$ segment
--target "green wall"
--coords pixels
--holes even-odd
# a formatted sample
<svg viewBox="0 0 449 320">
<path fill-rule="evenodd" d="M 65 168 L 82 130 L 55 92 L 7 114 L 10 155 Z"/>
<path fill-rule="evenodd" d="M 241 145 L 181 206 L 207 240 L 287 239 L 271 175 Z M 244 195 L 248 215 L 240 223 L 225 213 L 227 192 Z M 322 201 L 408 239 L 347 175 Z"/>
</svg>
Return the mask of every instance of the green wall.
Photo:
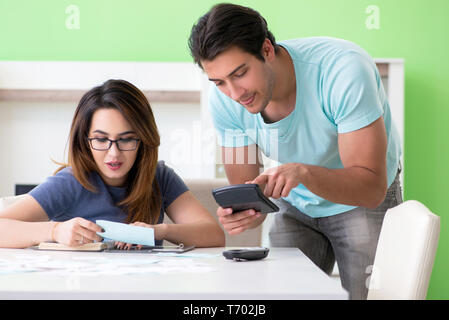
<svg viewBox="0 0 449 320">
<path fill-rule="evenodd" d="M 254 0 L 234 2 L 254 7 L 264 15 L 277 39 L 323 35 L 348 39 L 362 45 L 373 57 L 393 57 L 405 59 L 405 199 L 418 199 L 442 218 L 440 240 L 428 295 L 428 299 L 449 299 L 449 232 L 446 221 L 449 216 L 449 203 L 447 195 L 449 190 L 449 150 L 447 146 L 449 139 L 449 53 L 449 0 Z M 44 60 L 191 61 L 187 45 L 187 40 L 192 24 L 217 1 L 199 0 L 194 1 L 184 0 L 161 1 L 143 0 L 118 1 L 114 0 L 0 0 L 0 60 Z M 80 28 L 72 30 L 66 29 L 66 7 L 72 4 L 78 6 L 80 13 Z M 377 5 L 380 10 L 380 29 L 368 30 L 365 25 L 368 14 L 364 12 L 369 5 Z"/>
</svg>

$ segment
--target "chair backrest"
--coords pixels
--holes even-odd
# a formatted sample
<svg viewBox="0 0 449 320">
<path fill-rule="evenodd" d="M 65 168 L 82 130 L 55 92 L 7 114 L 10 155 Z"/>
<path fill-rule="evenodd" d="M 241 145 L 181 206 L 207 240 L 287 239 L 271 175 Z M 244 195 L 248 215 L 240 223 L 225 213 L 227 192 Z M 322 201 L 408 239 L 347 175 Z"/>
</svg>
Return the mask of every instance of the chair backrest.
<svg viewBox="0 0 449 320">
<path fill-rule="evenodd" d="M 212 195 L 212 191 L 213 189 L 229 185 L 227 179 L 185 179 L 185 182 L 189 189 L 199 201 L 211 214 L 218 222 L 218 219 L 216 213 L 218 206 Z M 248 230 L 238 235 L 229 235 L 225 230 L 226 244 L 227 247 L 236 247 L 257 246 L 261 246 L 262 230 L 262 225 L 256 228 Z M 165 222 L 170 222 L 167 217 Z M 221 223 L 219 227 L 223 228 Z"/>
<path fill-rule="evenodd" d="M 434 214 L 420 202 L 413 200 L 409 200 L 387 211 L 383 222 L 369 284 L 368 299 L 372 300 L 391 299 L 406 299 L 413 300 L 426 298 L 430 278 L 437 248 L 440 229 L 440 218 Z"/>
<path fill-rule="evenodd" d="M 23 194 L 21 195 L 16 196 L 12 196 L 4 197 L 0 198 L 0 210 L 1 210 L 7 207 L 17 201 L 21 199 L 27 195 Z"/>
</svg>

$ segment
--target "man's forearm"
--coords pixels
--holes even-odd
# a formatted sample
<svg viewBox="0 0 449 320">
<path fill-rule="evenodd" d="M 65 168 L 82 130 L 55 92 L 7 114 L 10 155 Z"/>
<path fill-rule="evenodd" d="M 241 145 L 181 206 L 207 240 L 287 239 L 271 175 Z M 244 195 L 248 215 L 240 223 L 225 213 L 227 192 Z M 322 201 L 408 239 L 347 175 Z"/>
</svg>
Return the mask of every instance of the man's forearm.
<svg viewBox="0 0 449 320">
<path fill-rule="evenodd" d="M 260 171 L 263 167 L 263 165 L 259 160 L 260 151 L 258 149 L 256 145 L 251 145 L 238 148 L 228 148 L 222 147 L 222 158 L 226 175 L 230 184 L 242 184 L 257 177 L 260 173 Z"/>
<path fill-rule="evenodd" d="M 355 167 L 339 169 L 329 169 L 322 167 L 310 165 L 299 164 L 299 170 L 302 183 L 309 190 L 313 193 L 331 202 L 355 206 L 361 206 L 371 208 L 375 208 L 384 200 L 387 188 L 387 184 L 386 173 L 378 173 L 366 168 L 360 167 Z"/>
<path fill-rule="evenodd" d="M 247 181 L 249 181 L 253 179 L 259 175 L 260 171 L 259 168 L 261 167 L 254 165 L 241 164 L 239 165 L 225 165 L 225 169 L 226 175 L 230 184 L 243 184 Z"/>
</svg>

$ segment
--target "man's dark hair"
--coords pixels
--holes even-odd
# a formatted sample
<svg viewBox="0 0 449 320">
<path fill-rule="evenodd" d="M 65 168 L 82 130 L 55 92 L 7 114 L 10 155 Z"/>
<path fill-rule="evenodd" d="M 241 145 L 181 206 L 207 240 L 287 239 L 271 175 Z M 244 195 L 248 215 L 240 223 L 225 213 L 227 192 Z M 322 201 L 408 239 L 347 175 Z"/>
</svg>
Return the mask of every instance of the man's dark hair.
<svg viewBox="0 0 449 320">
<path fill-rule="evenodd" d="M 198 20 L 197 24 L 193 26 L 189 40 L 189 47 L 195 62 L 201 67 L 201 60 L 212 60 L 219 54 L 232 46 L 236 46 L 263 61 L 265 61 L 261 53 L 263 43 L 267 37 L 274 46 L 276 51 L 278 50 L 273 34 L 268 30 L 266 20 L 256 11 L 250 8 L 234 4 L 222 3 L 214 6 L 203 16 Z"/>
</svg>

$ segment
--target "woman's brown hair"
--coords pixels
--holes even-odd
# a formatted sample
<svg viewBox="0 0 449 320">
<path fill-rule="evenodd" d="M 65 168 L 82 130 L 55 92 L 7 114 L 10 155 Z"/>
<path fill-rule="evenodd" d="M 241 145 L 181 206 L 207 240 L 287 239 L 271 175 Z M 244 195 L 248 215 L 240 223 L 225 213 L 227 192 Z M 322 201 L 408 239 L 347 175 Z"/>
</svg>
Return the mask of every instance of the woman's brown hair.
<svg viewBox="0 0 449 320">
<path fill-rule="evenodd" d="M 130 124 L 140 140 L 136 160 L 129 172 L 126 184 L 126 196 L 124 200 L 117 204 L 128 213 L 127 219 L 128 223 L 139 221 L 155 225 L 160 214 L 161 198 L 159 187 L 155 177 L 158 158 L 158 148 L 160 144 L 160 138 L 151 107 L 147 99 L 141 91 L 129 82 L 122 80 L 109 80 L 100 86 L 95 87 L 83 95 L 77 107 L 72 121 L 69 139 L 68 163 L 63 165 L 58 171 L 68 166 L 72 166 L 73 174 L 83 187 L 95 193 L 96 189 L 89 178 L 92 173 L 99 171 L 93 158 L 88 140 L 87 141 L 93 115 L 98 109 L 111 108 L 118 110 Z"/>
</svg>

